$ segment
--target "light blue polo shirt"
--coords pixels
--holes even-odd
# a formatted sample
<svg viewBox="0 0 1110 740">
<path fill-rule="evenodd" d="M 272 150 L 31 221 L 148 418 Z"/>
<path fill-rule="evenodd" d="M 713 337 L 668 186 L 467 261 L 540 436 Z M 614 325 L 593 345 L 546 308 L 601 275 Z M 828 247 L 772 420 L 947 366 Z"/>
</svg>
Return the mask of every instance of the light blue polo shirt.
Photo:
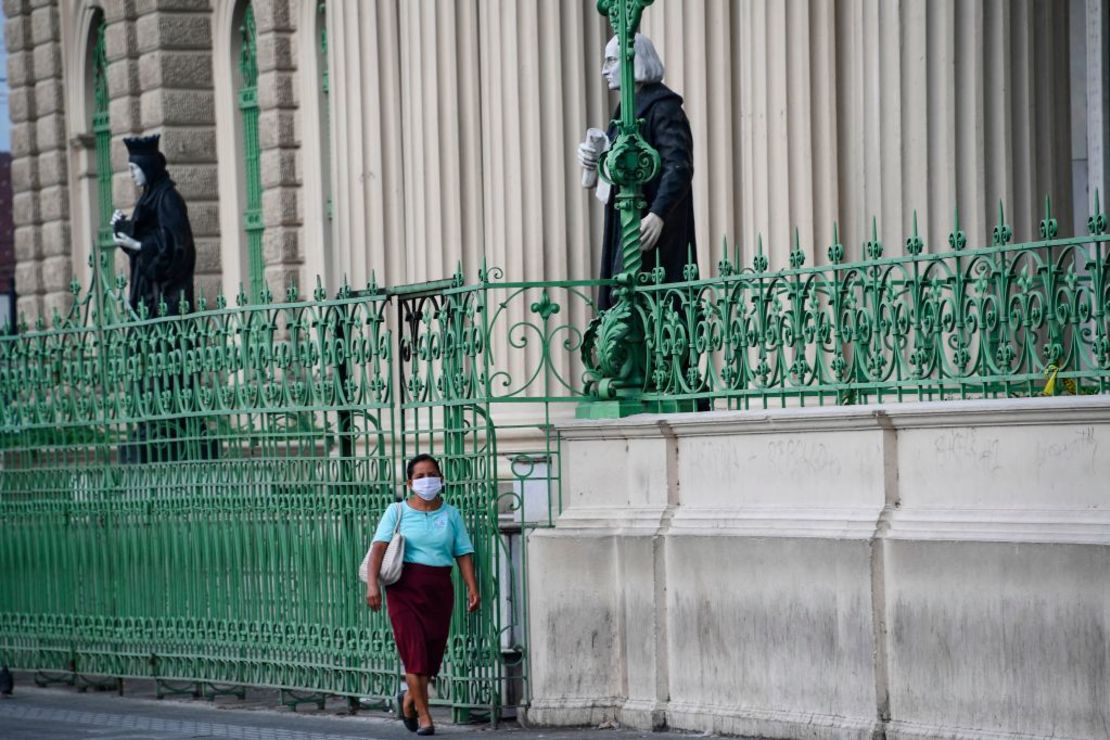
<svg viewBox="0 0 1110 740">
<path fill-rule="evenodd" d="M 410 506 L 407 501 L 402 504 L 404 510 L 400 530 L 405 539 L 404 562 L 433 566 L 453 566 L 455 558 L 475 552 L 459 511 L 445 502 L 435 511 L 420 511 Z M 382 516 L 373 538 L 375 542 L 390 542 L 398 513 L 398 506 L 392 503 Z"/>
</svg>

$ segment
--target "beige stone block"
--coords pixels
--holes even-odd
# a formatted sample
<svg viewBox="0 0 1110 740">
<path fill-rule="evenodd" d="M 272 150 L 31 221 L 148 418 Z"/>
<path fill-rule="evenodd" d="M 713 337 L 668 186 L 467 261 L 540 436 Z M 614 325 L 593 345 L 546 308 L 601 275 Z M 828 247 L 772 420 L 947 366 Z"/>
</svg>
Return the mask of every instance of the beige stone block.
<svg viewBox="0 0 1110 740">
<path fill-rule="evenodd" d="M 34 224 L 40 223 L 40 214 L 37 193 L 31 192 L 22 192 L 13 194 L 12 203 L 13 222 L 16 226 Z"/>
<path fill-rule="evenodd" d="M 133 18 L 135 15 L 135 4 L 134 0 L 115 0 L 110 2 L 103 8 L 104 12 L 105 21 L 110 24 L 117 23 L 124 20 Z"/>
<path fill-rule="evenodd" d="M 35 114 L 39 116 L 54 113 L 64 113 L 64 87 L 60 79 L 55 78 L 40 82 L 34 87 L 35 103 Z"/>
<path fill-rule="evenodd" d="M 222 268 L 220 248 L 221 242 L 219 238 L 212 237 L 208 238 L 195 238 L 196 262 L 195 270 L 196 274 L 220 274 Z"/>
<path fill-rule="evenodd" d="M 280 265 L 299 264 L 302 260 L 300 245 L 299 230 L 294 228 L 274 227 L 268 227 L 263 233 L 263 255 L 264 263 L 268 265 Z"/>
<path fill-rule="evenodd" d="M 39 191 L 39 204 L 42 221 L 47 222 L 58 219 L 67 219 L 69 215 L 69 195 L 68 188 L 63 184 L 46 187 Z"/>
<path fill-rule="evenodd" d="M 14 253 L 17 264 L 38 259 L 41 255 L 41 230 L 39 226 L 18 226 L 14 232 Z"/>
<path fill-rule="evenodd" d="M 29 0 L 3 0 L 3 12 L 7 18 L 30 13 L 32 6 Z"/>
<path fill-rule="evenodd" d="M 176 50 L 187 49 L 208 50 L 212 48 L 211 22 L 207 14 L 194 14 L 161 12 L 140 15 L 135 24 L 140 53 L 157 50 Z"/>
<path fill-rule="evenodd" d="M 275 148 L 292 148 L 299 145 L 296 124 L 297 115 L 294 111 L 286 110 L 271 110 L 261 110 L 259 117 L 259 141 L 260 149 L 265 150 Z"/>
<path fill-rule="evenodd" d="M 66 133 L 64 117 L 60 114 L 52 114 L 38 117 L 35 123 L 36 141 L 40 152 L 52 149 L 63 149 L 66 145 Z"/>
<path fill-rule="evenodd" d="M 171 169 L 176 165 L 214 163 L 216 160 L 216 138 L 215 129 L 208 127 L 169 127 L 162 130 L 161 148 Z"/>
<path fill-rule="evenodd" d="M 195 294 L 198 298 L 203 295 L 209 308 L 214 307 L 222 287 L 222 279 L 220 273 L 200 273 L 199 271 L 195 273 L 194 282 Z"/>
<path fill-rule="evenodd" d="M 212 164 L 210 165 L 184 165 L 171 168 L 170 172 L 171 176 L 176 182 L 178 191 L 187 202 L 194 200 L 205 200 L 211 198 L 218 190 L 217 166 Z"/>
<path fill-rule="evenodd" d="M 168 90 L 164 89 L 143 94 L 141 98 L 141 123 L 144 130 L 166 125 L 214 125 L 214 94 L 210 91 L 188 90 Z"/>
<path fill-rule="evenodd" d="M 42 280 L 43 272 L 39 261 L 17 263 L 15 270 L 15 278 L 18 294 L 22 295 L 27 294 L 37 294 L 42 292 Z"/>
<path fill-rule="evenodd" d="M 299 205 L 299 191 L 292 188 L 278 188 L 264 191 L 262 197 L 262 213 L 263 221 L 267 229 L 277 226 L 300 226 Z"/>
<path fill-rule="evenodd" d="M 6 48 L 11 52 L 16 52 L 32 48 L 31 33 L 30 35 L 31 19 L 27 14 L 13 17 L 9 16 L 5 22 L 4 33 Z"/>
<path fill-rule="evenodd" d="M 62 77 L 62 64 L 60 46 L 52 42 L 35 46 L 33 51 L 34 75 L 39 80 L 55 77 Z"/>
<path fill-rule="evenodd" d="M 105 31 L 105 51 L 107 59 L 110 63 L 134 57 L 139 53 L 134 24 L 120 23 L 109 24 Z"/>
<path fill-rule="evenodd" d="M 57 39 L 60 34 L 58 7 L 50 5 L 35 8 L 31 14 L 31 41 L 37 45 Z"/>
<path fill-rule="evenodd" d="M 269 33 L 260 35 L 257 46 L 257 64 L 260 72 L 279 71 L 294 71 L 296 67 L 292 34 L 286 33 Z"/>
<path fill-rule="evenodd" d="M 141 115 L 141 102 L 138 96 L 117 98 L 110 101 L 109 106 L 109 114 L 113 132 L 119 131 L 132 132 L 140 129 Z"/>
<path fill-rule="evenodd" d="M 41 253 L 43 257 L 70 256 L 73 252 L 73 246 L 70 226 L 68 221 L 55 220 L 44 224 L 41 229 L 42 248 Z"/>
<path fill-rule="evenodd" d="M 37 159 L 29 157 L 21 157 L 13 159 L 11 169 L 12 185 L 14 193 L 34 189 L 38 187 L 38 174 Z"/>
<path fill-rule="evenodd" d="M 38 158 L 38 176 L 40 187 L 46 187 L 67 184 L 67 174 L 68 166 L 66 153 L 62 150 L 54 150 L 41 154 Z"/>
<path fill-rule="evenodd" d="M 74 296 L 68 291 L 68 283 L 64 291 L 56 291 L 47 293 L 43 298 L 43 315 L 52 327 L 59 318 L 63 320 L 70 316 L 73 312 L 74 308 Z"/>
<path fill-rule="evenodd" d="M 33 87 L 22 87 L 20 88 L 12 89 L 9 94 L 9 110 L 10 120 L 14 123 L 20 123 L 31 120 L 35 117 L 35 91 Z"/>
<path fill-rule="evenodd" d="M 139 71 L 141 66 L 130 59 L 120 59 L 109 63 L 107 76 L 109 97 L 114 98 L 139 94 L 140 90 L 139 81 Z"/>
<path fill-rule="evenodd" d="M 19 287 L 18 293 L 16 311 L 20 322 L 25 321 L 32 326 L 41 314 L 42 308 L 42 303 L 41 296 L 33 294 L 25 294 L 23 288 Z"/>
<path fill-rule="evenodd" d="M 34 79 L 33 70 L 33 54 L 28 51 L 10 52 L 7 61 L 7 69 L 10 89 L 15 89 L 32 83 Z"/>
<path fill-rule="evenodd" d="M 190 224 L 195 238 L 206 237 L 219 237 L 219 212 L 218 201 L 211 200 L 207 201 L 195 200 L 191 202 L 187 202 Z"/>
<path fill-rule="evenodd" d="M 267 266 L 264 271 L 264 279 L 272 292 L 274 302 L 284 301 L 288 286 L 293 285 L 297 287 L 298 293 L 302 293 L 304 287 L 300 285 L 301 279 L 300 265 L 281 265 L 279 266 Z"/>
<path fill-rule="evenodd" d="M 287 149 L 272 149 L 261 152 L 260 159 L 261 183 L 264 189 L 280 187 L 293 187 L 299 184 L 297 164 L 297 150 Z"/>
<path fill-rule="evenodd" d="M 273 31 L 294 31 L 291 8 L 289 0 L 254 0 L 253 5 L 255 13 L 257 30 L 260 35 Z"/>
<path fill-rule="evenodd" d="M 158 88 L 211 89 L 213 82 L 212 55 L 210 51 L 167 51 L 161 50 L 144 55 L 139 75 L 141 89 L 145 91 Z"/>
<path fill-rule="evenodd" d="M 42 261 L 42 290 L 47 293 L 56 292 L 69 292 L 69 285 L 73 277 L 73 264 L 68 255 L 60 255 L 55 257 L 45 257 Z"/>
<path fill-rule="evenodd" d="M 13 123 L 11 137 L 11 149 L 13 157 L 17 158 L 33 156 L 38 150 L 34 124 L 33 122 Z"/>
<path fill-rule="evenodd" d="M 209 11 L 211 7 L 211 0 L 136 0 L 134 4 L 136 13 L 141 15 L 158 11 Z"/>
<path fill-rule="evenodd" d="M 259 105 L 262 110 L 274 108 L 295 108 L 296 102 L 295 90 L 296 86 L 295 73 L 276 71 L 271 71 L 259 74 L 258 89 Z"/>
</svg>

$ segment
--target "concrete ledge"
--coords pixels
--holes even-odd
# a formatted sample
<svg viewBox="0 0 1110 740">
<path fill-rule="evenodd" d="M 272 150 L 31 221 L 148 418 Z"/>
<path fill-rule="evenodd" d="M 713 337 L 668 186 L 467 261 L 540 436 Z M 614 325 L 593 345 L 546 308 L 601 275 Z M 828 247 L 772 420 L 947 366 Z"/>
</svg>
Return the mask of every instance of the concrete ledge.
<svg viewBox="0 0 1110 740">
<path fill-rule="evenodd" d="M 561 725 L 616 721 L 646 730 L 662 727 L 748 736 L 794 738 L 949 737 L 975 739 L 1103 736 L 1110 699 L 1110 438 L 1110 395 L 642 416 L 561 424 L 564 509 L 554 529 L 529 536 L 532 663 L 533 721 Z"/>
</svg>

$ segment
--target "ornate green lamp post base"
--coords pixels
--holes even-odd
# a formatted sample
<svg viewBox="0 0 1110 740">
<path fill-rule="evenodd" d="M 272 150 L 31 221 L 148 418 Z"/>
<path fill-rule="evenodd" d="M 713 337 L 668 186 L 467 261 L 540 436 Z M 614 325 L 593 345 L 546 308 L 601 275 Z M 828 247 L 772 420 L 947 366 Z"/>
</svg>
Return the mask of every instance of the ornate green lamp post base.
<svg viewBox="0 0 1110 740">
<path fill-rule="evenodd" d="M 587 419 L 618 418 L 650 410 L 640 400 L 644 386 L 643 363 L 644 333 L 641 314 L 636 309 L 636 281 L 642 267 L 640 225 L 644 202 L 642 194 L 644 184 L 651 181 L 660 169 L 659 153 L 646 142 L 641 133 L 641 122 L 635 116 L 634 38 L 643 10 L 654 0 L 597 0 L 597 10 L 608 17 L 619 42 L 621 115 L 615 123 L 616 139 L 606 156 L 599 161 L 599 176 L 616 186 L 615 207 L 620 216 L 622 271 L 615 278 L 614 305 L 603 312 L 592 322 L 583 345 L 583 355 L 591 380 L 591 394 L 598 400 L 578 406 L 577 417 Z"/>
<path fill-rule="evenodd" d="M 638 399 L 630 398 L 620 398 L 606 401 L 594 400 L 578 404 L 576 408 L 576 418 L 594 420 L 623 418 L 632 415 L 657 411 Z"/>
</svg>

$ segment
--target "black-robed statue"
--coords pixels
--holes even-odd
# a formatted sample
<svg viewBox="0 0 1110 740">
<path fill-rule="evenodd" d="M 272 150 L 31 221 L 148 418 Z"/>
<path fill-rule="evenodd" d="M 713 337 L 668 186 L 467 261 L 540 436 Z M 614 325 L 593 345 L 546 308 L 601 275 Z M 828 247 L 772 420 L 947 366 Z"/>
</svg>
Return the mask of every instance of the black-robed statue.
<svg viewBox="0 0 1110 740">
<path fill-rule="evenodd" d="M 141 190 L 141 195 L 129 220 L 120 210 L 115 211 L 111 221 L 115 243 L 127 252 L 130 262 L 130 281 L 129 304 L 138 312 L 140 305 L 146 305 L 148 318 L 158 316 L 160 302 L 164 301 L 171 316 L 179 314 L 181 299 L 187 300 L 189 308 L 195 306 L 193 280 L 196 260 L 195 247 L 186 205 L 166 170 L 166 159 L 159 150 L 160 135 L 123 139 L 129 153 L 129 166 L 133 180 Z"/>
<path fill-rule="evenodd" d="M 137 312 L 145 305 L 147 318 L 157 317 L 163 302 L 169 317 L 181 314 L 183 299 L 191 310 L 195 307 L 193 279 L 196 259 L 194 242 L 185 202 L 167 173 L 165 156 L 159 151 L 160 136 L 124 138 L 128 151 L 131 176 L 142 192 L 130 219 L 117 209 L 111 221 L 115 244 L 127 252 L 130 263 L 129 305 Z M 119 462 L 126 464 L 168 462 L 191 458 L 211 459 L 219 456 L 218 441 L 209 438 L 205 421 L 201 417 L 190 416 L 136 422 L 119 451 Z M 179 392 L 192 387 L 195 381 L 184 372 L 178 378 L 145 376 L 137 381 L 134 392 L 141 395 L 171 390 Z M 133 331 L 145 331 L 141 326 Z"/>
<path fill-rule="evenodd" d="M 634 61 L 636 117 L 643 120 L 642 133 L 644 139 L 660 154 L 661 164 L 658 175 L 644 186 L 645 207 L 641 215 L 641 248 L 644 254 L 643 270 L 654 269 L 657 259 L 664 272 L 664 282 L 683 281 L 683 271 L 688 261 L 696 262 L 696 240 L 692 189 L 693 167 L 693 142 L 690 126 L 682 106 L 683 98 L 662 83 L 664 66 L 650 39 L 642 34 L 634 36 Z M 597 183 L 596 171 L 598 160 L 615 140 L 617 132 L 614 120 L 606 132 L 591 128 L 577 152 L 578 161 L 585 171 L 582 183 L 587 188 L 597 187 L 597 196 L 605 205 L 602 263 L 600 273 L 604 280 L 623 272 L 620 219 L 608 183 Z M 602 74 L 610 90 L 619 91 L 621 83 L 618 39 L 614 36 L 606 46 Z M 598 308 L 602 310 L 612 306 L 611 288 L 603 287 L 599 296 Z M 619 105 L 612 116 L 620 119 Z"/>
</svg>

